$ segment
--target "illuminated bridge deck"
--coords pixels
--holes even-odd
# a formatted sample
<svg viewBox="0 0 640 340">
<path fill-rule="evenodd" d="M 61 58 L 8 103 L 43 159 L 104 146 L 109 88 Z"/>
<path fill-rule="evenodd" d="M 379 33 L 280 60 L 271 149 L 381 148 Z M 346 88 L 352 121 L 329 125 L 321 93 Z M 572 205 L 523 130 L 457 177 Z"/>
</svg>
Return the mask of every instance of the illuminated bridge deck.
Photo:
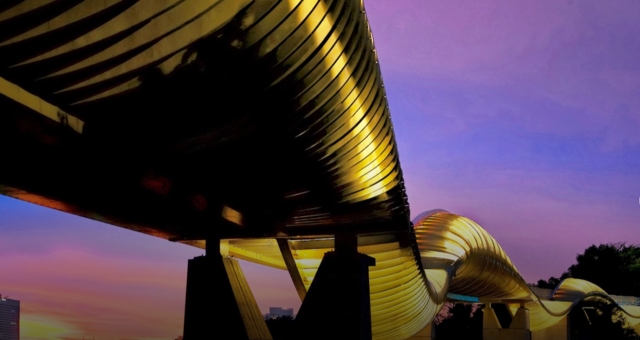
<svg viewBox="0 0 640 340">
<path fill-rule="evenodd" d="M 549 327 L 583 299 L 595 295 L 612 300 L 601 288 L 584 281 L 566 280 L 553 292 L 553 302 L 540 299 L 525 282 L 497 242 L 474 221 L 442 211 L 427 213 L 412 223 L 392 123 L 374 42 L 361 0 L 207 0 L 73 1 L 10 0 L 0 4 L 0 194 L 155 236 L 204 248 L 206 239 L 220 241 L 220 253 L 288 271 L 302 300 L 307 295 L 325 253 L 335 249 L 334 235 L 357 235 L 357 251 L 376 259 L 369 271 L 371 329 L 374 339 L 402 339 L 411 337 L 430 323 L 448 297 L 474 296 L 481 301 L 501 301 L 517 307 L 522 302 L 531 310 L 531 330 Z M 638 316 L 640 307 L 619 303 L 629 316 Z"/>
</svg>

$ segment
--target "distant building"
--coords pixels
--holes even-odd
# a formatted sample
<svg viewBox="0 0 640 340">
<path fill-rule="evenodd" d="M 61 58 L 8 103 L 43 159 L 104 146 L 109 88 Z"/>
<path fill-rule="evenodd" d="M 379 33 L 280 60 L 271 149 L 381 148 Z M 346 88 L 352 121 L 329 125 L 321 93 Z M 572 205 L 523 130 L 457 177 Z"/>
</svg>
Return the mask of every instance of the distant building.
<svg viewBox="0 0 640 340">
<path fill-rule="evenodd" d="M 19 340 L 20 338 L 19 330 L 20 322 L 20 301 L 9 299 L 0 295 L 0 340 Z"/>
<path fill-rule="evenodd" d="M 269 313 L 265 314 L 265 319 L 275 319 L 284 316 L 289 316 L 293 318 L 294 316 L 293 312 L 293 308 L 269 307 Z"/>
</svg>

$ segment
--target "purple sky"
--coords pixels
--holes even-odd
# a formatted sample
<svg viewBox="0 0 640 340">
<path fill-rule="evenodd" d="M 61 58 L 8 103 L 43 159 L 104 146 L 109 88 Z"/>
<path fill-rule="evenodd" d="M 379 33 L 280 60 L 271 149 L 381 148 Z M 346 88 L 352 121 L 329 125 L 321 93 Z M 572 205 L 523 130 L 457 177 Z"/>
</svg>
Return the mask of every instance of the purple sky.
<svg viewBox="0 0 640 340">
<path fill-rule="evenodd" d="M 640 244 L 640 1 L 560 0 L 528 1 L 365 1 L 383 73 L 413 217 L 426 210 L 440 208 L 475 219 L 497 239 L 528 282 L 562 274 L 575 260 L 576 255 L 592 244 L 615 242 Z M 119 336 L 167 338 L 181 334 L 187 259 L 203 253 L 199 250 L 0 196 L 0 292 L 22 300 L 27 325 L 46 318 L 55 319 L 78 334 L 111 339 L 108 330 L 121 326 Z M 300 306 L 286 272 L 245 264 L 246 273 L 264 313 L 271 306 L 296 307 Z M 133 328 L 132 321 L 157 325 L 148 329 Z M 166 310 L 161 319 L 153 319 L 148 311 Z M 101 324 L 95 324 L 96 315 L 114 315 Z"/>
<path fill-rule="evenodd" d="M 575 255 L 590 245 L 608 242 L 640 243 L 640 20 L 640 1 L 556 1 L 403 1 L 401 6 L 371 1 L 366 4 L 385 81 L 413 216 L 424 210 L 440 208 L 475 219 L 496 238 L 528 281 L 560 275 L 575 259 Z"/>
</svg>

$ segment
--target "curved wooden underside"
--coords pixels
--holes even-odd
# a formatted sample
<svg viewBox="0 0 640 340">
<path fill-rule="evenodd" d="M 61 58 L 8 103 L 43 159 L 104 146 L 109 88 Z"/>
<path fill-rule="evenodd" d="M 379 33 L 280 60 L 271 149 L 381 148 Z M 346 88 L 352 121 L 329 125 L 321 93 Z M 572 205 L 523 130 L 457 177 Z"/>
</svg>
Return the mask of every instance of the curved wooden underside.
<svg viewBox="0 0 640 340">
<path fill-rule="evenodd" d="M 390 116 L 374 45 L 362 3 L 356 0 L 227 0 L 55 1 L 25 0 L 0 3 L 0 155 L 0 193 L 164 238 L 204 246 L 202 240 L 212 235 L 223 238 L 223 253 L 290 271 L 301 297 L 308 290 L 324 252 L 334 247 L 330 235 L 347 228 L 361 235 L 359 251 L 377 259 L 370 273 L 373 335 L 377 339 L 399 339 L 416 333 L 435 317 L 449 292 L 474 296 L 488 301 L 525 302 L 531 311 L 531 330 L 551 326 L 581 298 L 605 294 L 594 285 L 572 280 L 564 281 L 554 294 L 554 301 L 541 301 L 526 284 L 499 245 L 486 231 L 469 219 L 444 212 L 426 214 L 415 223 L 415 239 L 409 221 L 409 211 Z"/>
<path fill-rule="evenodd" d="M 423 213 L 414 220 L 415 238 L 403 239 L 400 235 L 388 234 L 360 236 L 358 251 L 376 258 L 376 265 L 369 268 L 371 297 L 372 331 L 373 339 L 402 339 L 412 337 L 436 317 L 447 298 L 465 296 L 483 303 L 505 303 L 515 313 L 522 303 L 529 310 L 531 331 L 541 330 L 555 325 L 567 315 L 573 307 L 585 299 L 599 298 L 615 304 L 625 313 L 630 324 L 635 325 L 640 323 L 640 306 L 618 304 L 619 297 L 610 296 L 595 284 L 579 279 L 566 279 L 548 296 L 540 296 L 526 283 L 502 248 L 486 230 L 470 219 L 441 210 L 434 210 Z M 224 241 L 223 254 L 289 271 L 302 299 L 309 288 L 325 252 L 333 250 L 334 244 L 333 237 L 288 240 L 262 239 L 258 240 L 238 239 Z M 419 251 L 420 262 L 415 257 L 416 246 Z"/>
<path fill-rule="evenodd" d="M 1 193 L 165 238 L 188 241 L 203 239 L 214 225 L 222 236 L 324 235 L 349 226 L 361 233 L 408 229 L 408 207 L 387 102 L 371 34 L 361 1 L 348 0 L 228 0 L 50 1 L 28 0 L 3 3 L 0 10 L 0 146 L 9 167 L 0 172 Z M 26 162 L 15 161 L 26 154 L 34 156 Z"/>
</svg>

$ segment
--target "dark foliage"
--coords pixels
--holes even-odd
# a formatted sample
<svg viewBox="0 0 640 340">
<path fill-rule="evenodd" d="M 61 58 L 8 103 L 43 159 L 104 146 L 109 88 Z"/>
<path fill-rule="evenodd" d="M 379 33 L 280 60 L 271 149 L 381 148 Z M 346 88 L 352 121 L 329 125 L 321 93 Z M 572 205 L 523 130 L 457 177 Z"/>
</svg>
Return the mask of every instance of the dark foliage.
<svg viewBox="0 0 640 340">
<path fill-rule="evenodd" d="M 630 245 L 623 243 L 612 243 L 608 244 L 594 245 L 587 248 L 583 254 L 577 254 L 576 263 L 572 265 L 558 278 L 552 277 L 547 280 L 538 280 L 537 287 L 553 289 L 563 280 L 570 277 L 589 281 L 599 286 L 609 294 L 617 295 L 640 296 L 640 246 Z M 623 312 L 612 303 L 602 298 L 592 297 L 583 301 L 573 308 L 570 314 L 571 334 L 571 339 L 585 340 L 606 339 L 617 339 L 640 340 L 640 338 L 627 323 Z"/>
<path fill-rule="evenodd" d="M 553 276 L 548 279 L 547 281 L 543 280 L 542 279 L 537 282 L 536 286 L 542 288 L 551 289 L 555 289 L 561 281 L 568 277 L 568 273 L 566 272 L 559 278 L 553 277 Z"/>
<path fill-rule="evenodd" d="M 571 333 L 569 338 L 577 340 L 598 340 L 602 339 L 613 340 L 640 340 L 640 336 L 636 334 L 632 327 L 626 321 L 623 312 L 612 303 L 604 299 L 595 297 L 586 299 L 574 307 L 571 312 L 569 318 Z"/>
<path fill-rule="evenodd" d="M 617 244 L 604 244 L 597 246 L 593 245 L 586 249 L 584 253 L 577 256 L 577 263 L 573 265 L 568 269 L 567 273 L 569 277 L 584 279 L 596 284 L 610 294 L 636 296 L 640 296 L 640 247 L 632 245 L 628 246 L 622 242 Z"/>
<path fill-rule="evenodd" d="M 470 304 L 456 304 L 452 306 L 449 305 L 448 317 L 442 318 L 436 326 L 435 326 L 436 338 L 440 340 L 451 340 L 466 339 L 464 340 L 482 339 L 482 315 L 481 308 L 474 308 L 474 306 Z"/>
<path fill-rule="evenodd" d="M 563 273 L 560 278 L 552 277 L 547 280 L 538 280 L 537 287 L 554 289 L 562 280 L 569 277 L 583 279 L 591 282 L 604 289 L 607 293 L 617 295 L 640 296 L 640 246 L 632 245 L 627 245 L 624 243 L 611 243 L 609 244 L 593 245 L 587 248 L 583 254 L 578 254 L 576 258 L 576 263 L 569 267 L 567 271 Z"/>
<path fill-rule="evenodd" d="M 272 336 L 273 340 L 291 340 L 296 339 L 295 334 L 295 322 L 292 316 L 282 316 L 272 319 L 266 320 L 266 323 Z"/>
</svg>

